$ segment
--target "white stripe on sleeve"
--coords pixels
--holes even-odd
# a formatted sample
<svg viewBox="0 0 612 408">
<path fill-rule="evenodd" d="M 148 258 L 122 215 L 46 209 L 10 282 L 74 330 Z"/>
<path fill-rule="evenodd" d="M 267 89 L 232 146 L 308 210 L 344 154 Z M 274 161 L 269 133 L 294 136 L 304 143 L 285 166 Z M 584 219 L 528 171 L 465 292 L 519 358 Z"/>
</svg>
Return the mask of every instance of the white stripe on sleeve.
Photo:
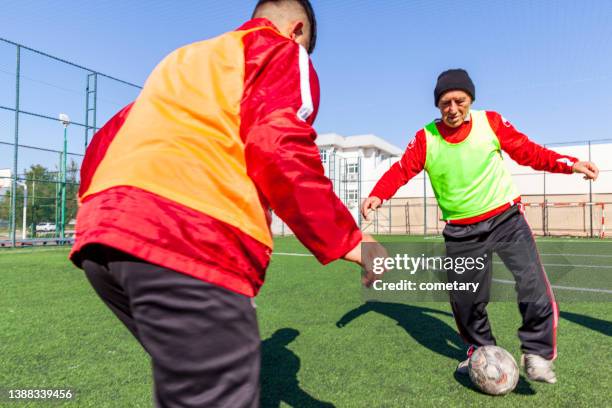
<svg viewBox="0 0 612 408">
<path fill-rule="evenodd" d="M 299 48 L 299 62 L 300 78 L 301 98 L 302 104 L 297 113 L 298 118 L 303 121 L 306 121 L 309 116 L 314 112 L 314 108 L 310 85 L 310 63 L 308 54 L 305 48 L 300 45 Z"/>
<path fill-rule="evenodd" d="M 567 165 L 568 167 L 572 167 L 575 163 L 569 159 L 567 158 L 560 158 L 562 159 L 558 159 L 557 162 L 563 163 Z"/>
</svg>

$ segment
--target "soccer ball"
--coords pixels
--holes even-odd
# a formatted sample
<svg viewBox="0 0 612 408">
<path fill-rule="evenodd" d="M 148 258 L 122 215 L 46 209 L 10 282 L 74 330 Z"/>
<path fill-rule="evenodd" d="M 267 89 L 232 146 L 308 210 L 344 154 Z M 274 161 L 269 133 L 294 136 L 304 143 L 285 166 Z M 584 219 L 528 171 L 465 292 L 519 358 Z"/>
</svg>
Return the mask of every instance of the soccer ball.
<svg viewBox="0 0 612 408">
<path fill-rule="evenodd" d="M 511 354 L 502 348 L 497 346 L 481 346 L 476 349 L 471 356 L 469 362 L 469 376 L 474 385 L 482 391 L 491 395 L 504 395 L 514 390 L 518 382 L 519 374 L 517 363 Z"/>
</svg>

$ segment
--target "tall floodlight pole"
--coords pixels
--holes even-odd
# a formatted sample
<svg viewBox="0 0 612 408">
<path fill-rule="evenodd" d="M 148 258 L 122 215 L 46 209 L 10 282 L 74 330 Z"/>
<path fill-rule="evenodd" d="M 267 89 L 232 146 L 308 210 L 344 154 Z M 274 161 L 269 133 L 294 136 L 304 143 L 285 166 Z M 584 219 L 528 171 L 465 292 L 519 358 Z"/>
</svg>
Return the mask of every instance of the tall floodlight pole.
<svg viewBox="0 0 612 408">
<path fill-rule="evenodd" d="M 63 154 L 61 166 L 61 205 L 60 238 L 63 240 L 65 237 L 65 229 L 66 207 L 66 183 L 67 179 L 66 175 L 67 167 L 67 128 L 70 123 L 70 117 L 66 114 L 62 113 L 59 115 L 59 119 L 64 127 L 64 133 Z"/>
</svg>

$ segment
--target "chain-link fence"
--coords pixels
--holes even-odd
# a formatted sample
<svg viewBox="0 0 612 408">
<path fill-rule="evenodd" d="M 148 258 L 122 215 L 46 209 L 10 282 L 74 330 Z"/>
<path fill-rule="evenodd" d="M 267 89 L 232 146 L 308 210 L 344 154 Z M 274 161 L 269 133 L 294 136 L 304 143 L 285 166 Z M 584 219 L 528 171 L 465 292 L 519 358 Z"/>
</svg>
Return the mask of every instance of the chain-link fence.
<svg viewBox="0 0 612 408">
<path fill-rule="evenodd" d="M 612 139 L 582 142 L 553 144 L 545 146 L 561 153 L 576 157 L 582 160 L 593 160 L 600 168 L 600 176 L 596 182 L 587 182 L 577 175 L 555 174 L 534 171 L 518 165 L 506 157 L 506 163 L 521 194 L 526 217 L 534 232 L 539 235 L 598 237 L 605 236 L 606 212 L 612 213 L 612 169 L 609 158 L 612 154 Z M 427 175 L 422 173 L 414 178 L 390 200 L 384 202 L 382 207 L 371 215 L 371 221 L 366 221 L 359 215 L 359 207 L 382 175 L 397 159 L 388 159 L 382 164 L 377 162 L 374 154 L 365 157 L 360 151 L 336 152 L 321 148 L 321 156 L 327 175 L 334 183 L 334 190 L 353 215 L 363 231 L 374 234 L 440 235 L 445 225 Z M 273 233 L 278 236 L 291 234 L 290 229 L 279 220 L 273 216 Z M 364 167 L 370 169 L 374 167 L 376 171 L 364 171 Z"/>
<path fill-rule="evenodd" d="M 40 51 L 0 38 L 0 246 L 67 240 L 73 236 L 77 206 L 76 197 L 79 181 L 79 173 L 86 146 L 99 126 L 139 94 L 140 86 L 112 77 Z M 606 210 L 612 209 L 612 169 L 609 164 L 612 153 L 612 140 L 594 141 L 549 146 L 563 153 L 594 161 L 602 167 L 600 180 L 595 183 L 581 181 L 575 177 L 530 171 L 510 163 L 511 171 L 526 204 L 525 213 L 535 233 L 546 235 L 600 236 L 605 234 Z M 379 234 L 439 235 L 445 225 L 426 176 L 419 175 L 375 213 L 371 221 L 364 221 L 359 215 L 359 206 L 383 173 L 370 170 L 380 167 L 385 160 L 389 167 L 394 161 L 388 158 L 372 163 L 376 158 L 322 151 L 326 174 L 333 182 L 335 192 L 346 205 L 364 231 Z M 292 231 L 274 216 L 272 230 L 277 235 L 287 235 Z M 68 114 L 70 123 L 60 120 L 59 113 Z"/>
<path fill-rule="evenodd" d="M 139 86 L 101 73 L 68 61 L 5 39 L 0 38 L 0 246 L 41 242 L 69 240 L 73 236 L 77 204 L 76 200 L 81 162 L 87 145 L 95 131 L 116 112 L 135 98 L 141 90 Z M 69 116 L 60 119 L 60 113 Z"/>
</svg>

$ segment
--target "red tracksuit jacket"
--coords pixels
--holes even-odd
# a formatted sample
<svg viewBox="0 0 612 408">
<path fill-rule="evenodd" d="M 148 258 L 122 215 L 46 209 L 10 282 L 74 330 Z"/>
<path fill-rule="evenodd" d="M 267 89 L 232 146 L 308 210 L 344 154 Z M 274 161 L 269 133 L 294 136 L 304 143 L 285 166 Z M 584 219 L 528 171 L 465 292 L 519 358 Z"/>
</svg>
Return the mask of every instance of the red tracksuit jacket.
<svg viewBox="0 0 612 408">
<path fill-rule="evenodd" d="M 514 160 L 521 165 L 529 166 L 536 170 L 546 171 L 550 172 L 571 174 L 573 170 L 573 164 L 579 159 L 569 156 L 561 155 L 530 140 L 527 136 L 515 129 L 515 127 L 500 114 L 492 111 L 487 111 L 486 113 L 490 126 L 498 138 L 502 149 Z M 375 186 L 370 195 L 385 200 L 390 199 L 400 187 L 404 185 L 424 169 L 426 158 L 426 134 L 422 128 L 416 134 L 414 138 L 409 144 L 402 158 L 385 173 Z M 450 143 L 460 143 L 469 135 L 472 126 L 471 121 L 466 121 L 457 128 L 450 128 L 440 121 L 437 126 L 442 136 Z M 484 220 L 505 211 L 510 205 L 506 205 L 469 219 L 453 220 L 453 224 L 469 224 Z M 515 203 L 520 201 L 520 197 L 516 197 Z"/>
<path fill-rule="evenodd" d="M 165 58 L 150 75 L 136 101 L 113 117 L 95 136 L 86 153 L 81 171 L 80 206 L 77 218 L 77 236 L 70 259 L 80 266 L 80 251 L 86 245 L 101 244 L 121 250 L 148 262 L 181 272 L 248 296 L 255 296 L 263 283 L 273 244 L 269 228 L 269 207 L 285 221 L 304 245 L 324 264 L 343 256 L 360 242 L 362 235 L 351 215 L 335 194 L 330 180 L 326 178 L 315 141 L 316 133 L 312 127 L 319 105 L 319 83 L 305 49 L 284 36 L 267 19 L 254 19 L 232 32 L 178 49 Z"/>
</svg>

